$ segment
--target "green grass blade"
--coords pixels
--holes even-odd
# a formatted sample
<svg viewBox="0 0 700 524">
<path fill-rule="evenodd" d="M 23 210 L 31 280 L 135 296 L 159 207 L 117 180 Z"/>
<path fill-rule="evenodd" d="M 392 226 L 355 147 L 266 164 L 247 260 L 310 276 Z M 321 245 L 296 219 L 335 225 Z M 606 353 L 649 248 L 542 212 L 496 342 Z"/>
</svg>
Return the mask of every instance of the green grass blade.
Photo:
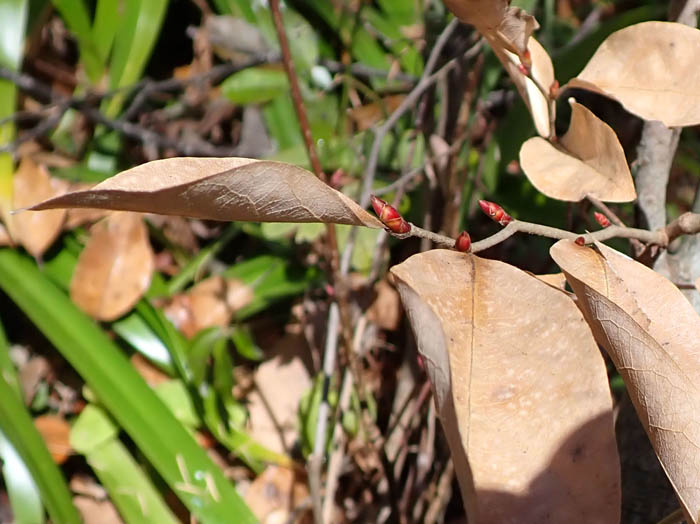
<svg viewBox="0 0 700 524">
<path fill-rule="evenodd" d="M 115 36 L 119 28 L 121 18 L 119 15 L 119 0 L 99 0 L 97 4 L 92 30 L 92 37 L 98 54 L 103 63 L 106 63 L 108 57 L 114 41 Z"/>
<path fill-rule="evenodd" d="M 157 490 L 118 437 L 119 429 L 101 409 L 94 405 L 88 405 L 81 413 L 71 429 L 70 439 L 71 445 L 75 450 L 84 455 L 110 496 L 125 522 L 143 524 L 176 524 L 178 520 L 165 503 Z"/>
<path fill-rule="evenodd" d="M 10 357 L 9 350 L 9 343 L 6 336 L 3 324 L 0 319 L 0 373 L 5 379 L 9 386 L 10 386 L 21 399 L 22 393 L 19 381 L 15 367 Z"/>
<path fill-rule="evenodd" d="M 27 19 L 28 5 L 27 0 L 2 0 L 0 4 L 0 65 L 14 70 L 18 68 L 22 54 L 24 33 Z M 13 159 L 11 153 L 0 153 L 0 215 L 11 234 L 12 232 L 11 217 L 9 213 L 12 208 L 13 188 Z M 0 120 L 13 114 L 15 110 L 17 91 L 15 86 L 10 81 L 0 80 Z M 13 122 L 8 122 L 0 126 L 0 147 L 7 144 L 14 139 L 15 128 Z"/>
<path fill-rule="evenodd" d="M 12 510 L 15 524 L 38 524 L 44 522 L 44 509 L 38 487 L 34 481 L 30 472 L 17 451 L 0 430 L 0 463 L 2 463 L 2 471 L 8 496 Z"/>
<path fill-rule="evenodd" d="M 84 379 L 103 404 L 130 436 L 146 457 L 192 513 L 203 523 L 255 522 L 255 518 L 220 470 L 141 378 L 121 352 L 94 322 L 77 309 L 62 291 L 56 288 L 38 269 L 32 260 L 8 248 L 0 251 L 0 286 L 46 336 Z"/>
<path fill-rule="evenodd" d="M 19 454 L 40 490 L 42 498 L 53 521 L 68 524 L 81 522 L 80 516 L 72 503 L 71 496 L 64 479 L 60 471 L 54 462 L 41 436 L 36 429 L 31 418 L 20 399 L 4 378 L 0 374 L 0 429 Z"/>
<path fill-rule="evenodd" d="M 110 68 L 110 87 L 114 89 L 135 83 L 141 76 L 153 49 L 165 16 L 168 0 L 126 0 L 126 15 L 114 42 L 113 55 Z M 124 96 L 115 96 L 109 102 L 105 109 L 107 116 L 113 117 L 119 114 L 124 101 Z"/>
<path fill-rule="evenodd" d="M 99 53 L 98 48 L 93 39 L 91 24 L 88 10 L 83 0 L 53 0 L 54 5 L 61 15 L 70 30 L 76 38 L 79 44 L 81 60 L 85 68 L 85 71 L 91 83 L 97 84 L 104 70 L 104 63 Z"/>
<path fill-rule="evenodd" d="M 29 470 L 22 460 L 17 451 L 7 439 L 0 430 L 0 462 L 5 484 L 16 524 L 36 524 L 44 521 L 44 510 L 38 487 L 32 478 Z M 9 344 L 2 324 L 0 321 L 0 374 L 19 399 L 23 397 L 16 370 L 9 353 Z"/>
</svg>

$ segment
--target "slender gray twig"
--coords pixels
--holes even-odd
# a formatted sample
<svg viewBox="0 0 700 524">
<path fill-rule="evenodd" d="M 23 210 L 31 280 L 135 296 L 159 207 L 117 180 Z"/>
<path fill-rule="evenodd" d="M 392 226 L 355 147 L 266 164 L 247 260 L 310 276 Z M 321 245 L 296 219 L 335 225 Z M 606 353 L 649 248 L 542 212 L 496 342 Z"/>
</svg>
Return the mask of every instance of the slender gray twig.
<svg viewBox="0 0 700 524">
<path fill-rule="evenodd" d="M 581 239 L 586 244 L 605 241 L 615 238 L 637 239 L 649 244 L 657 245 L 665 248 L 674 240 L 683 235 L 692 235 L 700 232 L 700 214 L 687 212 L 663 228 L 654 231 L 613 225 L 592 233 L 577 233 L 539 224 L 522 221 L 514 220 L 494 235 L 473 243 L 470 252 L 475 253 L 485 250 L 498 244 L 518 232 L 541 236 L 554 239 Z M 455 240 L 447 236 L 432 232 L 411 224 L 411 229 L 408 233 L 394 236 L 401 238 L 416 237 L 429 239 L 439 246 L 450 248 L 455 246 Z"/>
</svg>

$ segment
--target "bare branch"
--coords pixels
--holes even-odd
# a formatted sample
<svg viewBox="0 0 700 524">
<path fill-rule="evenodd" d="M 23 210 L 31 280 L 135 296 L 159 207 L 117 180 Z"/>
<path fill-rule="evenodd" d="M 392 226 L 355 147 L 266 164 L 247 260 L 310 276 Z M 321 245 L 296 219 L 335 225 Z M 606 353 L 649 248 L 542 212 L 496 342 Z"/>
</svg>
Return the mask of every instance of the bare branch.
<svg viewBox="0 0 700 524">
<path fill-rule="evenodd" d="M 475 253 L 488 249 L 502 242 L 516 233 L 524 233 L 556 239 L 573 239 L 582 238 L 586 244 L 618 238 L 636 239 L 643 242 L 666 248 L 670 242 L 682 235 L 690 235 L 700 233 L 700 214 L 687 212 L 664 228 L 653 231 L 614 225 L 592 233 L 581 234 L 544 225 L 522 221 L 514 220 L 497 233 L 480 241 L 472 243 L 470 252 Z M 392 234 L 398 238 L 418 237 L 428 239 L 442 247 L 452 248 L 455 244 L 455 240 L 449 237 L 423 229 L 411 223 L 411 229 L 408 233 L 400 235 Z"/>
</svg>

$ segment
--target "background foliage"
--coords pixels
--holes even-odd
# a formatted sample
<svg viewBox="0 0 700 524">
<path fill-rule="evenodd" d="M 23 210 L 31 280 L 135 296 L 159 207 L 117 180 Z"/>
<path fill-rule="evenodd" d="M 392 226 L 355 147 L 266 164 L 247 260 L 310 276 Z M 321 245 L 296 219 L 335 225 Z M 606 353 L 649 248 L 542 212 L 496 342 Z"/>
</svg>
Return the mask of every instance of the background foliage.
<svg viewBox="0 0 700 524">
<path fill-rule="evenodd" d="M 269 10 L 261 3 L 242 0 L 22 1 L 0 0 L 0 119 L 0 144 L 8 144 L 0 155 L 0 206 L 7 229 L 20 243 L 0 249 L 1 320 L 7 333 L 0 336 L 0 455 L 4 459 L 0 521 L 12 514 L 17 522 L 77 521 L 172 522 L 193 517 L 202 522 L 247 522 L 278 512 L 291 520 L 308 518 L 309 498 L 303 464 L 313 448 L 324 382 L 321 372 L 326 317 L 332 295 L 331 262 L 321 225 L 221 223 L 148 216 L 131 223 L 113 217 L 96 252 L 111 261 L 87 261 L 81 255 L 98 236 L 90 224 L 100 217 L 68 213 L 26 226 L 8 212 L 79 184 L 91 184 L 144 161 L 178 155 L 241 156 L 279 160 L 310 168 Z M 436 427 L 434 407 L 394 290 L 385 279 L 386 268 L 429 246 L 415 239 L 399 243 L 377 230 L 361 229 L 355 238 L 341 226 L 337 232 L 339 250 L 353 242 L 351 304 L 353 315 L 366 312 L 353 341 L 363 358 L 353 374 L 336 372 L 329 386 L 333 419 L 325 444 L 340 484 L 327 509 L 333 521 L 381 521 L 389 515 L 402 521 L 458 521 L 463 513 L 446 444 Z M 477 199 L 496 200 L 517 218 L 573 230 L 594 228 L 586 203 L 568 205 L 543 196 L 522 175 L 516 159 L 522 142 L 534 134 L 533 122 L 496 57 L 469 26 L 457 26 L 432 66 L 434 71 L 463 56 L 392 128 L 380 143 L 374 191 L 395 202 L 406 219 L 453 236 L 465 228 L 475 237 L 487 236 L 495 226 L 478 212 Z M 284 21 L 321 163 L 333 186 L 357 198 L 376 131 L 419 81 L 437 39 L 452 19 L 440 1 L 329 2 L 297 0 L 285 4 Z M 570 0 L 524 0 L 516 4 L 535 14 L 542 25 L 537 37 L 550 52 L 561 85 L 578 72 L 609 33 L 633 23 L 666 17 L 657 2 L 582 2 Z M 618 375 L 611 370 L 610 383 L 620 402 L 619 442 L 626 479 L 623 522 L 637 514 L 662 516 L 676 505 L 670 488 L 630 410 Z M 698 186 L 698 135 L 692 128 L 683 135 L 669 189 L 668 214 L 672 218 L 692 208 Z M 485 254 L 537 273 L 551 271 L 547 240 L 531 237 L 502 243 Z M 615 129 L 631 162 L 642 123 L 611 102 L 590 94 L 584 102 Z M 112 297 L 95 307 L 91 279 L 71 279 L 77 265 L 104 265 L 99 287 Z M 142 251 L 135 255 L 118 241 L 133 235 L 143 238 Z M 134 299 L 121 302 L 133 280 L 143 286 Z M 567 104 L 559 105 L 558 129 L 568 127 Z M 620 205 L 617 214 L 634 223 L 633 206 Z"/>
</svg>

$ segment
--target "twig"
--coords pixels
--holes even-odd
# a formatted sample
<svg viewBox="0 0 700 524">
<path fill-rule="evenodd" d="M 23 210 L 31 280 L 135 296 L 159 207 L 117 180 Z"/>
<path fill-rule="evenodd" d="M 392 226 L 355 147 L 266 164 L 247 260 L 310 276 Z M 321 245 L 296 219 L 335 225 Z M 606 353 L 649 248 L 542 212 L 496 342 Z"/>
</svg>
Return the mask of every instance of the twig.
<svg viewBox="0 0 700 524">
<path fill-rule="evenodd" d="M 443 75 L 452 70 L 460 60 L 467 59 L 477 54 L 481 49 L 481 39 L 461 57 L 455 58 L 449 61 L 436 72 L 431 75 L 432 69 L 436 63 L 443 48 L 452 33 L 459 23 L 453 20 L 445 29 L 438 39 L 426 64 L 426 68 L 418 83 L 386 121 L 378 128 L 375 134 L 364 177 L 362 190 L 360 198 L 360 205 L 365 207 L 369 204 L 370 196 L 378 163 L 381 144 L 385 137 L 405 112 L 412 108 L 424 91 Z"/>
<path fill-rule="evenodd" d="M 454 475 L 454 461 L 448 461 L 442 473 L 439 478 L 437 485 L 436 494 L 432 499 L 426 512 L 424 522 L 438 522 L 440 513 L 443 513 L 450 499 L 452 492 L 451 487 Z"/>
<path fill-rule="evenodd" d="M 470 252 L 476 253 L 494 246 L 518 232 L 536 235 L 556 239 L 576 239 L 580 237 L 586 244 L 618 238 L 636 239 L 665 248 L 674 240 L 680 236 L 685 235 L 696 234 L 700 232 L 700 213 L 687 212 L 664 228 L 653 231 L 614 225 L 592 233 L 580 234 L 548 226 L 522 221 L 514 220 L 497 233 L 480 241 L 472 243 Z M 393 234 L 398 238 L 416 237 L 429 239 L 438 245 L 449 248 L 454 247 L 455 240 L 449 237 L 423 229 L 411 223 L 411 229 L 408 233 L 401 235 Z"/>
<path fill-rule="evenodd" d="M 685 516 L 681 508 L 677 509 L 670 514 L 665 517 L 660 521 L 656 524 L 679 524 L 683 522 L 685 518 Z"/>
<path fill-rule="evenodd" d="M 286 34 L 283 23 L 279 0 L 270 0 L 269 4 L 281 49 L 284 68 L 290 83 L 291 93 L 292 98 L 302 132 L 310 162 L 314 172 L 321 181 L 327 182 L 325 174 L 323 171 L 314 146 L 313 139 L 301 94 Z"/>
<path fill-rule="evenodd" d="M 321 59 L 320 64 L 333 73 L 349 73 L 356 76 L 385 78 L 391 80 L 413 85 L 419 80 L 416 76 L 400 72 L 393 74 L 389 74 L 386 70 L 373 68 L 360 63 L 355 63 L 348 65 L 336 61 L 325 59 Z"/>
<path fill-rule="evenodd" d="M 331 522 L 331 517 L 336 490 L 338 485 L 338 481 L 344 456 L 345 434 L 340 424 L 334 424 L 331 442 L 331 447 L 332 451 L 329 460 L 325 494 L 322 506 L 322 522 Z M 350 403 L 352 388 L 352 377 L 350 371 L 346 369 L 343 375 L 338 404 L 338 413 L 344 413 L 348 408 Z"/>
<path fill-rule="evenodd" d="M 374 190 L 373 194 L 376 196 L 380 196 L 394 191 L 410 183 L 412 179 L 424 172 L 426 167 L 427 161 L 426 163 L 403 174 L 398 179 L 384 187 Z M 467 137 L 466 133 L 453 142 L 446 151 L 432 157 L 433 162 L 438 161 L 449 156 L 459 150 Z"/>
<path fill-rule="evenodd" d="M 624 223 L 606 204 L 590 194 L 585 197 L 591 204 L 598 209 L 614 224 L 623 227 L 627 227 Z M 638 239 L 634 238 L 629 240 L 637 257 L 644 251 L 644 246 Z"/>
<path fill-rule="evenodd" d="M 70 108 L 77 110 L 90 120 L 140 142 L 154 144 L 160 147 L 173 149 L 185 155 L 202 156 L 236 156 L 236 148 L 228 146 L 214 146 L 202 140 L 174 140 L 136 124 L 127 121 L 111 119 L 97 109 L 93 104 L 105 98 L 144 86 L 152 85 L 150 93 L 178 89 L 190 84 L 203 81 L 207 78 L 219 79 L 241 70 L 270 60 L 271 54 L 263 57 L 256 57 L 242 64 L 225 64 L 203 74 L 187 79 L 172 79 L 159 82 L 142 81 L 131 86 L 104 93 L 91 93 L 86 96 L 76 97 L 68 97 L 60 94 L 31 76 L 0 67 L 0 77 L 10 81 L 29 94 L 48 103 L 55 104 L 59 109 L 58 114 L 51 117 L 48 122 L 42 122 L 32 131 L 26 133 L 14 141 L 1 147 L 0 152 L 14 151 L 21 143 L 31 140 L 52 129 L 50 123 L 59 121 L 61 116 Z"/>
<path fill-rule="evenodd" d="M 311 130 L 302 97 L 282 17 L 279 0 L 270 0 L 269 4 L 281 51 L 283 65 L 290 85 L 292 99 L 313 171 L 320 180 L 327 184 L 328 180 L 323 170 L 316 151 Z M 336 300 L 330 306 L 328 329 L 334 328 L 334 334 L 340 328 L 349 354 L 353 351 L 347 327 L 349 326 L 345 291 L 338 273 L 338 252 L 336 234 L 334 224 L 326 224 L 327 242 L 331 259 L 331 267 L 336 293 Z M 321 478 L 323 459 L 325 455 L 326 426 L 317 425 L 313 451 L 308 460 L 309 484 L 313 509 L 314 521 L 318 524 L 323 524 L 323 502 L 321 494 L 322 482 Z M 330 359 L 326 359 L 324 354 L 323 374 L 323 393 L 317 416 L 327 421 L 329 409 L 328 392 L 331 377 L 335 369 L 335 355 Z M 332 343 L 337 344 L 337 340 Z"/>
<path fill-rule="evenodd" d="M 679 140 L 680 128 L 671 129 L 656 121 L 645 122 L 637 151 L 637 167 L 634 172 L 635 183 L 638 195 L 637 209 L 644 226 L 653 229 L 663 227 L 666 222 L 666 190 L 673 161 Z M 700 271 L 700 256 L 698 256 L 699 239 L 695 237 L 686 239 L 680 249 L 674 253 L 665 252 L 656 258 L 654 252 L 642 253 L 641 258 L 647 258 L 655 270 L 672 281 L 687 281 Z M 671 2 L 668 18 L 693 27 L 697 26 L 697 13 L 700 8 L 700 0 L 682 0 Z M 700 313 L 700 295 L 691 291 L 686 295 L 696 310 Z"/>
<path fill-rule="evenodd" d="M 145 79 L 135 84 L 104 94 L 102 98 L 126 91 L 128 93 L 138 91 L 129 107 L 122 116 L 122 120 L 129 120 L 134 117 L 145 101 L 151 96 L 155 94 L 181 90 L 189 86 L 198 85 L 208 83 L 215 86 L 229 76 L 242 70 L 264 64 L 279 62 L 280 58 L 279 54 L 275 52 L 265 54 L 255 55 L 242 62 L 228 62 L 214 66 L 207 71 L 184 78 L 171 78 L 159 81 Z"/>
<path fill-rule="evenodd" d="M 441 74 L 445 74 L 456 65 L 458 59 L 453 59 L 443 66 L 437 73 L 430 75 L 431 70 L 427 65 L 434 66 L 441 51 L 449 36 L 458 23 L 454 22 L 449 25 L 443 33 L 448 33 L 445 37 L 441 36 L 432 51 L 421 79 L 394 112 L 376 132 L 368 165 L 364 178 L 360 201 L 362 206 L 366 207 L 369 203 L 372 184 L 376 170 L 379 152 L 379 147 L 383 138 L 399 119 L 417 100 L 420 96 Z M 319 408 L 316 430 L 315 450 L 309 458 L 310 478 L 310 489 L 317 494 L 314 503 L 314 508 L 321 504 L 320 498 L 321 484 L 320 473 L 323 457 L 323 444 L 327 430 L 329 408 L 327 398 L 328 388 L 324 386 L 324 392 Z M 329 377 L 334 371 L 337 353 L 337 346 L 340 323 L 340 313 L 338 305 L 335 301 L 330 307 L 329 312 L 327 336 L 323 362 L 324 385 L 329 383 Z M 356 232 L 356 227 L 350 235 L 340 262 L 340 275 L 343 276 L 349 273 Z M 480 42 L 464 55 L 468 57 L 480 51 Z M 320 518 L 321 513 L 315 511 L 316 519 Z"/>
</svg>

